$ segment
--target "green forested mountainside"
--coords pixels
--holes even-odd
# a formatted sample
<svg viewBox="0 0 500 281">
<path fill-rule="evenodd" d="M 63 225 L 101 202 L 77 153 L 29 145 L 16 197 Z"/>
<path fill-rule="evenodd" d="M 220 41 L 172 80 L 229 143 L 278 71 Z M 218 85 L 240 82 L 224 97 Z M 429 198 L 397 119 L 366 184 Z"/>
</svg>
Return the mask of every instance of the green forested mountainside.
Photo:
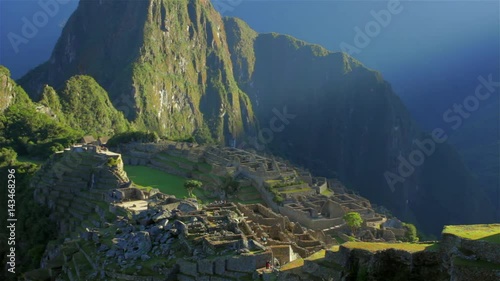
<svg viewBox="0 0 500 281">
<path fill-rule="evenodd" d="M 45 85 L 43 89 L 43 90 L 39 104 L 42 105 L 45 112 L 55 119 L 61 121 L 65 121 L 64 115 L 62 109 L 62 105 L 59 96 L 55 90 L 55 89 L 48 85 Z"/>
<path fill-rule="evenodd" d="M 47 157 L 54 152 L 67 146 L 77 140 L 84 133 L 70 127 L 64 123 L 53 118 L 47 113 L 43 106 L 32 102 L 28 96 L 9 76 L 8 71 L 3 71 L 0 75 L 0 80 L 5 81 L 13 91 L 0 90 L 0 97 L 12 96 L 11 101 L 8 106 L 0 114 L 0 146 L 3 148 L 10 148 L 16 151 L 20 155 L 30 155 L 38 157 Z"/>
<path fill-rule="evenodd" d="M 402 183 L 397 183 L 393 192 L 383 176 L 386 171 L 396 172 L 400 162 L 398 156 L 406 157 L 417 148 L 415 141 L 427 138 L 414 122 L 403 104 L 378 72 L 367 69 L 359 62 L 344 54 L 329 52 L 320 46 L 309 44 L 291 37 L 272 33 L 256 35 L 245 23 L 238 19 L 226 18 L 225 22 L 233 60 L 233 68 L 240 86 L 250 97 L 254 105 L 254 110 L 262 126 L 269 126 L 277 108 L 280 112 L 285 106 L 288 113 L 294 116 L 281 132 L 275 132 L 269 145 L 272 150 L 312 169 L 321 174 L 339 177 L 342 181 L 377 203 L 385 205 L 407 220 L 416 221 L 425 231 L 436 232 L 445 223 L 492 221 L 494 213 L 491 202 L 478 187 L 478 182 L 473 178 L 456 151 L 447 144 L 438 144 L 434 152 Z"/>
<path fill-rule="evenodd" d="M 4 66 L 0 65 L 0 113 L 4 112 L 10 105 L 15 104 L 32 103 L 29 97 L 24 90 L 13 81 L 10 76 L 10 71 Z"/>
<path fill-rule="evenodd" d="M 110 136 L 116 133 L 123 132 L 129 129 L 129 125 L 122 112 L 115 109 L 110 100 L 107 93 L 92 77 L 86 76 L 73 76 L 65 83 L 64 87 L 60 92 L 60 102 L 67 124 L 73 128 L 79 129 L 85 133 L 97 136 Z M 55 105 L 57 106 L 57 99 L 53 98 Z"/>
<path fill-rule="evenodd" d="M 232 139 L 242 140 L 257 137 L 256 148 L 260 149 L 264 141 L 271 150 L 307 167 L 317 174 L 336 177 L 376 203 L 385 205 L 406 220 L 416 222 L 422 230 L 438 233 L 443 224 L 455 223 L 487 222 L 493 219 L 492 204 L 480 190 L 456 152 L 446 144 L 439 144 L 429 158 L 392 191 L 384 177 L 386 171 L 396 172 L 400 164 L 399 155 L 406 157 L 417 148 L 414 141 L 426 137 L 416 125 L 403 104 L 378 72 L 368 69 L 351 57 L 342 53 L 332 53 L 323 48 L 280 34 L 258 34 L 240 20 L 220 17 L 209 1 L 196 0 L 102 1 L 82 0 L 66 26 L 49 60 L 23 77 L 20 81 L 32 98 L 57 106 L 56 98 L 41 97 L 46 83 L 58 91 L 62 115 L 67 115 L 63 99 L 65 83 L 77 74 L 91 76 L 104 90 L 93 89 L 101 93 L 105 90 L 116 108 L 124 113 L 135 129 L 155 131 L 161 137 L 179 140 L 193 138 L 201 142 L 214 142 L 227 145 Z M 84 103 L 80 116 L 86 120 L 90 115 L 84 114 L 88 108 Z"/>
<path fill-rule="evenodd" d="M 48 84 L 58 89 L 74 74 L 88 74 L 107 90 L 112 101 L 138 128 L 153 130 L 170 139 L 185 139 L 195 134 L 199 140 L 223 142 L 235 138 L 242 138 L 244 134 L 255 130 L 255 120 L 249 99 L 239 88 L 234 79 L 222 20 L 209 1 L 109 1 L 103 2 L 83 0 L 66 25 L 49 61 L 24 76 L 20 81 L 34 99 L 38 100 L 43 89 L 41 85 Z"/>
<path fill-rule="evenodd" d="M 58 94 L 52 87 L 45 85 L 39 103 L 32 102 L 26 93 L 10 78 L 7 70 L 3 66 L 0 78 L 7 86 L 0 91 L 0 96 L 3 100 L 8 101 L 8 105 L 0 114 L 0 144 L 5 148 L 9 147 L 15 150 L 19 155 L 30 155 L 36 157 L 47 157 L 52 153 L 67 147 L 87 133 L 96 136 L 111 136 L 117 133 L 128 131 L 131 127 L 128 121 L 124 118 L 123 113 L 115 109 L 110 101 L 107 92 L 90 76 L 73 76 L 66 82 Z"/>
</svg>

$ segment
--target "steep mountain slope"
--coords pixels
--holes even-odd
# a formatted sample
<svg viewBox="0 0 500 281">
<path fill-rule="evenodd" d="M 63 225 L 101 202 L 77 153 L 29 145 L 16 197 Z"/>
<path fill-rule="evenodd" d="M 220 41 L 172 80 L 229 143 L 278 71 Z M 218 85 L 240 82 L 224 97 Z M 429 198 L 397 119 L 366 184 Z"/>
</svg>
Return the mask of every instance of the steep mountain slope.
<svg viewBox="0 0 500 281">
<path fill-rule="evenodd" d="M 331 176 L 336 175 L 344 182 L 375 202 L 385 205 L 407 220 L 416 220 L 426 231 L 437 232 L 443 224 L 492 220 L 493 212 L 491 204 L 481 191 L 474 189 L 477 185 L 455 150 L 445 143 L 437 144 L 434 152 L 415 167 L 415 171 L 391 188 L 385 177 L 387 171 L 398 175 L 397 169 L 401 162 L 399 155 L 407 159 L 412 152 L 420 149 L 415 143 L 430 137 L 421 132 L 398 97 L 393 92 L 390 85 L 376 72 L 368 69 L 352 58 L 342 53 L 332 53 L 319 46 L 311 45 L 288 36 L 273 34 L 257 34 L 239 19 L 227 18 L 225 21 L 235 74 L 241 87 L 250 96 L 261 125 L 273 129 L 273 119 L 277 117 L 276 109 L 283 113 L 285 106 L 290 118 L 283 128 L 276 128 L 269 144 L 271 149 L 322 174 Z M 266 141 L 269 134 L 263 132 L 261 143 Z"/>
<path fill-rule="evenodd" d="M 28 95 L 9 76 L 9 70 L 0 65 L 0 80 L 3 84 L 0 90 L 0 99 L 7 102 L 4 104 L 4 109 L 0 111 L 0 148 L 15 151 L 20 157 L 29 154 L 33 157 L 47 157 L 54 152 L 63 148 L 77 139 L 81 132 L 74 130 L 65 124 L 53 118 L 43 110 L 44 106 L 32 102 Z"/>
<path fill-rule="evenodd" d="M 0 65 L 0 113 L 2 113 L 10 106 L 14 104 L 30 103 L 31 101 L 25 91 L 20 87 L 11 79 L 10 75 L 10 71 L 5 67 Z"/>
<path fill-rule="evenodd" d="M 69 77 L 78 74 L 86 74 L 93 77 L 109 94 L 115 106 L 139 127 L 154 130 L 170 138 L 186 138 L 194 134 L 203 140 L 241 138 L 244 132 L 251 132 L 255 126 L 251 105 L 248 98 L 238 87 L 233 77 L 229 52 L 227 48 L 223 23 L 220 16 L 213 8 L 209 1 L 169 1 L 165 0 L 143 1 L 104 1 L 82 0 L 66 26 L 49 61 L 33 70 L 21 79 L 20 83 L 34 99 L 39 99 L 43 84 L 49 84 L 58 90 Z"/>
<path fill-rule="evenodd" d="M 115 133 L 126 131 L 129 127 L 128 123 L 122 113 L 115 109 L 111 103 L 107 93 L 92 77 L 86 76 L 73 76 L 65 84 L 63 90 L 59 93 L 61 106 L 67 122 L 71 127 L 79 129 L 87 133 L 99 135 L 112 135 Z M 59 107 L 55 98 L 53 107 Z"/>
<path fill-rule="evenodd" d="M 464 156 L 464 161 L 471 170 L 486 191 L 490 198 L 495 198 L 492 203 L 496 204 L 496 219 L 500 221 L 500 179 L 499 175 L 500 169 L 500 113 L 498 108 L 499 100 L 499 95 L 493 95 L 490 101 L 479 110 L 473 114 L 469 120 L 464 120 L 464 125 L 456 131 L 450 137 L 450 141 L 460 152 Z"/>
</svg>

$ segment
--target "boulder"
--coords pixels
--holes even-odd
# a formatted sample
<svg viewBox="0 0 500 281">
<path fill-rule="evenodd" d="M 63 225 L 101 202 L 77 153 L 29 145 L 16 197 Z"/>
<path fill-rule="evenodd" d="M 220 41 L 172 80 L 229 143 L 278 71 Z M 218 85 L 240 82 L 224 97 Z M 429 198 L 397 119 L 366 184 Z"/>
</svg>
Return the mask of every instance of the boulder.
<svg viewBox="0 0 500 281">
<path fill-rule="evenodd" d="M 151 219 L 156 223 L 160 221 L 164 220 L 171 217 L 172 215 L 170 211 L 166 210 L 160 210 L 157 214 L 153 215 Z M 168 223 L 168 220 L 167 221 Z"/>
<path fill-rule="evenodd" d="M 193 211 L 197 211 L 199 206 L 197 202 L 193 200 L 184 200 L 178 205 L 177 209 L 183 213 L 188 213 Z"/>
<path fill-rule="evenodd" d="M 177 219 L 174 223 L 175 230 L 176 228 L 179 235 L 185 234 L 188 234 L 187 226 L 182 222 L 178 220 Z"/>
</svg>

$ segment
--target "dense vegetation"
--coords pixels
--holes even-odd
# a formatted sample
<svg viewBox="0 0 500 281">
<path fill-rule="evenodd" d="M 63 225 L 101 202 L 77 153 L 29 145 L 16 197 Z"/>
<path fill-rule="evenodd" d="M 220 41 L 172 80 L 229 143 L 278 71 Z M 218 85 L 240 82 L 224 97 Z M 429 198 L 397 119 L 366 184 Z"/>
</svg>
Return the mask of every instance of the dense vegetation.
<svg viewBox="0 0 500 281">
<path fill-rule="evenodd" d="M 10 104 L 4 111 L 0 111 L 0 147 L 13 149 L 18 155 L 29 155 L 32 157 L 46 158 L 51 154 L 68 146 L 76 141 L 83 133 L 82 131 L 73 129 L 65 123 L 53 118 L 30 100 L 27 94 L 8 77 L 1 76 L 11 83 L 14 87 L 13 100 Z M 3 91 L 0 95 L 5 96 L 10 94 Z M 9 74 L 4 72 L 4 75 Z"/>
<path fill-rule="evenodd" d="M 69 79 L 59 94 L 51 86 L 45 85 L 39 103 L 33 103 L 25 92 L 9 78 L 5 78 L 8 73 L 3 67 L 2 78 L 13 84 L 14 93 L 0 92 L 0 96 L 4 97 L 10 95 L 14 97 L 7 108 L 0 112 L 0 146 L 6 148 L 10 147 L 20 155 L 40 158 L 44 159 L 53 153 L 71 145 L 84 135 L 89 134 L 96 136 L 112 135 L 130 130 L 130 125 L 121 112 L 117 111 L 113 106 L 105 90 L 96 83 L 94 79 L 88 76 L 76 76 Z"/>
<path fill-rule="evenodd" d="M 119 133 L 110 138 L 107 144 L 110 147 L 116 147 L 120 144 L 124 144 L 132 142 L 157 142 L 159 139 L 158 135 L 154 132 L 129 131 L 131 132 L 127 132 Z"/>
<path fill-rule="evenodd" d="M 405 238 L 407 242 L 418 242 L 419 240 L 419 239 L 416 227 L 412 224 L 407 223 L 403 224 L 403 228 L 404 227 L 406 231 Z"/>
<path fill-rule="evenodd" d="M 162 1 L 107 1 L 103 2 L 83 1 L 65 26 L 53 53 L 53 61 L 41 65 L 20 79 L 20 83 L 36 101 L 41 97 L 43 84 L 50 84 L 56 89 L 62 88 L 72 76 L 83 73 L 93 77 L 108 93 L 113 102 L 137 129 L 155 131 L 163 138 L 182 140 L 194 137 L 197 142 L 211 142 L 226 143 L 234 138 L 244 138 L 246 132 L 255 131 L 255 120 L 250 99 L 237 85 L 231 67 L 231 59 L 227 44 L 222 19 L 210 4 L 202 1 Z M 69 59 L 67 55 L 68 50 L 76 55 Z M 78 44 L 66 44 L 73 41 L 78 37 Z M 81 117 L 88 116 L 79 109 Z M 90 123 L 89 128 L 96 128 Z"/>
<path fill-rule="evenodd" d="M 344 215 L 343 218 L 346 223 L 351 229 L 351 233 L 354 234 L 355 234 L 356 230 L 360 228 L 362 226 L 363 220 L 361 216 L 358 212 L 349 212 Z"/>
<path fill-rule="evenodd" d="M 60 94 L 62 109 L 66 117 L 67 122 L 71 127 L 79 129 L 83 131 L 87 134 L 96 135 L 112 135 L 118 132 L 123 132 L 129 129 L 129 124 L 121 112 L 117 111 L 111 103 L 107 93 L 92 77 L 86 76 L 74 76 L 68 80 Z M 56 98 L 52 98 L 55 102 L 57 104 Z"/>
<path fill-rule="evenodd" d="M 34 190 L 29 183 L 31 177 L 37 171 L 39 167 L 33 163 L 25 162 L 17 162 L 15 153 L 8 149 L 2 149 L 0 153 L 0 178 L 7 179 L 8 169 L 15 169 L 15 206 L 17 222 L 16 223 L 16 272 L 25 272 L 39 267 L 40 260 L 45 250 L 48 241 L 55 239 L 57 237 L 56 224 L 49 219 L 50 213 L 49 209 L 36 203 L 33 197 Z M 1 227 L 0 234 L 0 254 L 2 257 L 2 264 L 6 265 L 9 244 L 8 246 L 7 241 L 8 235 L 5 223 L 7 219 L 7 212 L 0 212 Z M 0 198 L 1 202 L 7 202 L 7 187 L 0 189 Z M 3 269 L 0 274 L 0 280 L 10 280 L 11 274 L 5 275 L 7 271 Z"/>
<path fill-rule="evenodd" d="M 26 159 L 46 159 L 52 154 L 72 145 L 85 134 L 105 135 L 128 130 L 129 126 L 123 115 L 113 108 L 105 91 L 91 78 L 87 76 L 79 76 L 71 78 L 66 84 L 60 95 L 50 86 L 45 86 L 39 103 L 34 103 L 23 90 L 9 77 L 10 73 L 6 68 L 0 66 L 0 79 L 6 87 L 0 89 L 0 98 L 4 104 L 0 111 L 0 178 L 7 179 L 7 169 L 15 169 L 16 199 L 16 248 L 17 263 L 16 272 L 25 272 L 38 267 L 48 241 L 58 238 L 55 223 L 49 220 L 50 210 L 34 202 L 33 194 L 34 190 L 30 185 L 30 178 L 39 168 L 36 164 L 28 162 L 21 162 L 17 160 L 18 155 Z M 7 228 L 3 225 L 6 221 L 7 212 L 1 212 L 2 227 L 0 234 L 0 252 L 5 263 L 7 252 Z M 1 202 L 7 202 L 7 189 L 3 187 L 0 191 L 0 198 Z M 157 135 L 153 134 L 146 140 L 157 139 Z M 6 280 L 7 276 L 0 275 L 0 280 Z"/>
<path fill-rule="evenodd" d="M 76 141 L 83 133 L 74 129 L 51 118 L 45 114 L 36 111 L 34 106 L 23 104 L 15 104 L 7 109 L 3 114 L 0 114 L 0 145 L 3 147 L 12 147 L 19 155 L 29 155 L 33 157 L 37 157 L 46 158 L 51 154 L 68 146 Z"/>
</svg>

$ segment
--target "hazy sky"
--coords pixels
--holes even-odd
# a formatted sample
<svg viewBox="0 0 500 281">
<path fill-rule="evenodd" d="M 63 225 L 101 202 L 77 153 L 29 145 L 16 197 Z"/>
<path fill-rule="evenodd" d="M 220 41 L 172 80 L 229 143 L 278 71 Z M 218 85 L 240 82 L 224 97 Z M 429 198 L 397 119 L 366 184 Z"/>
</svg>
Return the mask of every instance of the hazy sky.
<svg viewBox="0 0 500 281">
<path fill-rule="evenodd" d="M 342 42 L 355 46 L 356 29 L 365 32 L 367 26 L 372 32 L 369 43 L 352 55 L 368 67 L 380 71 L 386 80 L 392 84 L 396 93 L 401 96 L 410 111 L 419 113 L 414 116 L 421 125 L 427 129 L 432 128 L 445 110 L 454 103 L 473 93 L 479 75 L 485 76 L 491 73 L 499 82 L 500 54 L 500 1 L 401 1 L 398 5 L 389 1 L 296 1 L 284 0 L 268 1 L 246 0 L 232 2 L 240 4 L 233 7 L 222 5 L 231 1 L 214 1 L 221 11 L 225 8 L 224 15 L 242 18 L 258 32 L 276 32 L 289 34 L 306 41 L 319 44 L 332 51 L 340 51 Z M 384 26 L 377 21 L 373 14 L 387 14 L 388 5 L 397 5 L 396 13 L 390 13 L 390 20 L 385 20 Z"/>
<path fill-rule="evenodd" d="M 452 68 L 457 72 L 457 67 L 466 72 L 470 72 L 465 68 L 482 63 L 481 71 L 487 68 L 498 71 L 500 30 L 499 15 L 499 1 L 401 1 L 398 9 L 399 13 L 393 14 L 385 27 L 380 25 L 380 31 L 370 38 L 370 43 L 359 52 L 353 55 L 368 67 L 381 71 L 390 82 L 392 77 L 396 78 L 402 69 L 411 68 L 414 73 L 425 75 L 426 72 Z M 387 9 L 389 1 L 291 1 L 287 0 L 271 1 L 246 0 L 223 14 L 243 18 L 253 28 L 259 32 L 276 32 L 289 34 L 306 41 L 319 44 L 330 50 L 340 51 L 342 42 L 354 45 L 355 26 L 362 30 L 374 19 L 373 14 Z"/>
</svg>

